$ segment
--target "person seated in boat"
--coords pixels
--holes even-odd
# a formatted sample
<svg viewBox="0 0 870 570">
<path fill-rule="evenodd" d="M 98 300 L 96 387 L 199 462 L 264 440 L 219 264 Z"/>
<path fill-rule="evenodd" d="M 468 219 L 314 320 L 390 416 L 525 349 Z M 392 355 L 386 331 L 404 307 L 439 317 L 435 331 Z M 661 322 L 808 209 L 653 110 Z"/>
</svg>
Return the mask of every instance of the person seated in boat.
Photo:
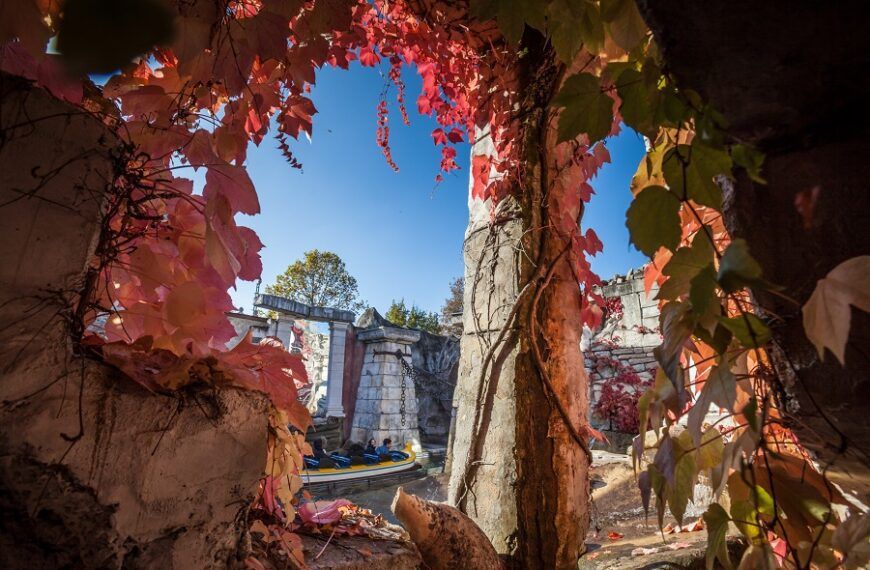
<svg viewBox="0 0 870 570">
<path fill-rule="evenodd" d="M 376 450 L 376 441 L 374 438 L 370 438 L 365 448 L 363 455 L 364 459 L 367 464 L 375 464 L 380 462 L 380 457 Z"/>
<path fill-rule="evenodd" d="M 360 443 L 354 442 L 350 442 L 341 454 L 350 458 L 350 465 L 364 465 L 368 463 L 368 461 L 365 456 L 365 447 Z"/>
<path fill-rule="evenodd" d="M 313 448 L 313 457 L 318 463 L 318 468 L 334 468 L 338 467 L 336 462 L 324 449 L 324 438 L 321 437 L 313 441 L 312 450 Z"/>
<path fill-rule="evenodd" d="M 381 461 L 392 461 L 391 453 L 392 441 L 390 438 L 385 438 L 382 445 L 377 447 L 375 451 L 379 457 Z"/>
</svg>

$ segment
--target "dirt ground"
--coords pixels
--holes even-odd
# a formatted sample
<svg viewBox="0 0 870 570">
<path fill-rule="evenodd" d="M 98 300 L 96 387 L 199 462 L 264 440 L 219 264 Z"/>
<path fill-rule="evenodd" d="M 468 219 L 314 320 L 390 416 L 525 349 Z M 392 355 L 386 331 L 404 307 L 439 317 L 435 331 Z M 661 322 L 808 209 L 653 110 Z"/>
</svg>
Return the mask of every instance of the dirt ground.
<svg viewBox="0 0 870 570">
<path fill-rule="evenodd" d="M 647 519 L 644 513 L 639 490 L 636 484 L 630 456 L 595 450 L 592 472 L 594 509 L 591 529 L 587 537 L 587 553 L 580 561 L 579 570 L 676 569 L 703 568 L 707 537 L 706 529 L 689 532 L 677 532 L 665 535 L 658 531 L 654 510 Z M 665 524 L 677 522 L 666 512 Z M 686 519 L 683 524 L 690 526 L 698 520 Z M 730 547 L 739 551 L 739 544 L 735 543 Z"/>
</svg>

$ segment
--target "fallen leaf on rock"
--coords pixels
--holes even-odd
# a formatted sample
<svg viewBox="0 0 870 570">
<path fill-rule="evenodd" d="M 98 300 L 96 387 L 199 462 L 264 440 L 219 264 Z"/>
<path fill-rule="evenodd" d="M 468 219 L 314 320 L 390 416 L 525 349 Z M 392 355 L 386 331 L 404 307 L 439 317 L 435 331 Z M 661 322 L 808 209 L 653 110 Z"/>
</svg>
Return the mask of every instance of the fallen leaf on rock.
<svg viewBox="0 0 870 570">
<path fill-rule="evenodd" d="M 340 507 L 351 505 L 351 502 L 345 499 L 339 499 L 334 501 L 315 501 L 304 503 L 299 507 L 297 512 L 304 523 L 314 523 L 322 525 L 336 523 L 341 519 L 341 515 Z"/>
<path fill-rule="evenodd" d="M 667 534 L 691 532 L 699 531 L 704 529 L 703 519 L 699 519 L 693 523 L 686 526 L 677 525 L 670 523 L 661 529 L 663 534 Z"/>
</svg>

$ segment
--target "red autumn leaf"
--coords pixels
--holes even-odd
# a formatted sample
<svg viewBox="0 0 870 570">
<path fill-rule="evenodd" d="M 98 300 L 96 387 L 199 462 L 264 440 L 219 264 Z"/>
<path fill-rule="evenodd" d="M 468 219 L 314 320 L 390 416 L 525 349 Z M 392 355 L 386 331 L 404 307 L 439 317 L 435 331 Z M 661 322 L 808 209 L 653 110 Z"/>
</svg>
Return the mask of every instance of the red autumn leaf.
<svg viewBox="0 0 870 570">
<path fill-rule="evenodd" d="M 491 166 L 491 158 L 487 155 L 474 155 L 472 158 L 472 165 L 471 167 L 473 180 L 472 193 L 471 191 L 472 198 L 484 201 L 486 198 L 486 191 L 489 181 Z"/>
<path fill-rule="evenodd" d="M 585 237 L 586 245 L 585 250 L 591 255 L 595 255 L 603 250 L 603 245 L 595 232 L 590 228 L 586 230 Z"/>
<path fill-rule="evenodd" d="M 614 541 L 624 538 L 624 534 L 615 531 L 612 531 L 608 532 L 607 536 L 609 540 Z"/>
<path fill-rule="evenodd" d="M 221 356 L 220 365 L 230 376 L 232 385 L 262 392 L 268 395 L 275 406 L 289 413 L 293 425 L 304 431 L 311 422 L 310 415 L 298 400 L 297 384 L 301 387 L 307 380 L 307 374 L 302 360 L 299 356 L 287 352 L 278 339 L 265 339 L 259 344 L 251 344 L 251 331 L 231 350 Z"/>
<path fill-rule="evenodd" d="M 235 213 L 256 214 L 260 212 L 260 207 L 257 195 L 252 182 L 246 170 L 242 167 L 225 163 L 209 166 L 206 176 L 206 182 L 203 194 L 207 199 L 215 195 L 220 195 L 226 198 Z"/>
<path fill-rule="evenodd" d="M 55 62 L 53 57 L 48 55 L 41 55 L 37 58 L 29 52 L 18 42 L 5 42 L 0 47 L 0 70 L 33 80 L 40 86 L 46 89 L 59 98 L 77 104 L 81 102 L 83 90 L 81 82 L 69 79 L 61 67 Z M 6 2 L 5 5 L 14 6 L 13 12 L 26 9 L 27 3 L 20 3 Z"/>
<path fill-rule="evenodd" d="M 240 279 L 252 281 L 260 277 L 262 270 L 262 263 L 259 251 L 263 248 L 263 244 L 254 230 L 240 225 L 237 229 L 244 249 L 236 254 L 241 263 L 241 265 L 238 275 Z"/>
<path fill-rule="evenodd" d="M 453 143 L 459 143 L 463 142 L 464 138 L 463 132 L 456 128 L 453 128 L 447 135 L 448 140 Z"/>
<path fill-rule="evenodd" d="M 176 386 L 187 380 L 187 373 L 193 361 L 178 356 L 167 350 L 153 349 L 151 336 L 145 336 L 131 344 L 122 341 L 107 343 L 100 348 L 105 362 L 116 367 L 130 378 L 151 391 L 156 391 L 162 388 Z"/>
<path fill-rule="evenodd" d="M 302 504 L 297 511 L 303 523 L 311 523 L 323 525 L 337 523 L 341 518 L 340 507 L 351 505 L 352 503 L 346 499 L 339 499 L 334 501 L 313 501 Z"/>
<path fill-rule="evenodd" d="M 444 131 L 444 130 L 440 128 L 435 128 L 432 132 L 433 141 L 435 145 L 443 145 L 447 144 L 447 136 Z"/>
<path fill-rule="evenodd" d="M 360 50 L 359 57 L 359 61 L 363 66 L 372 67 L 376 66 L 380 62 L 380 58 L 371 48 L 365 47 Z"/>
<path fill-rule="evenodd" d="M 244 35 L 250 48 L 258 57 L 261 62 L 269 60 L 282 60 L 288 49 L 288 36 L 290 31 L 288 18 L 272 11 L 262 10 L 254 16 L 244 19 L 239 22 L 244 31 Z"/>
<path fill-rule="evenodd" d="M 278 117 L 279 129 L 288 135 L 297 139 L 300 131 L 306 132 L 309 136 L 312 134 L 312 117 L 317 111 L 313 103 L 309 98 L 299 96 L 288 98 L 285 102 L 282 110 Z"/>
</svg>

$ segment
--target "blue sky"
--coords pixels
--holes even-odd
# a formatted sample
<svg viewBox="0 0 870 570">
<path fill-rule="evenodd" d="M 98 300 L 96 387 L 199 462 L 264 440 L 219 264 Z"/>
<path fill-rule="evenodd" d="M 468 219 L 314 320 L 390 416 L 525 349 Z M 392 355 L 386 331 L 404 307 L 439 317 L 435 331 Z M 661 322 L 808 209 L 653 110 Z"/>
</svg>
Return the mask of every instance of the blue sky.
<svg viewBox="0 0 870 570">
<path fill-rule="evenodd" d="M 415 102 L 421 83 L 413 70 L 405 74 L 411 127 L 404 126 L 395 104 L 395 89 L 389 93 L 392 156 L 401 170 L 397 173 L 390 169 L 375 142 L 376 106 L 385 82 L 377 70 L 355 66 L 348 71 L 325 68 L 319 74 L 311 96 L 319 112 L 315 117 L 312 141 L 300 140 L 290 146 L 303 165 L 303 172 L 289 167 L 282 157 L 273 138 L 267 137 L 259 147 L 249 149 L 248 170 L 260 197 L 262 213 L 254 217 L 241 216 L 239 222 L 256 230 L 266 247 L 262 250 L 264 287 L 304 252 L 314 248 L 333 251 L 343 258 L 351 274 L 357 278 L 361 297 L 383 313 L 393 299 L 403 298 L 429 311 L 437 311 L 448 294 L 449 281 L 462 274 L 462 242 L 467 219 L 468 145 L 459 145 L 457 161 L 463 168 L 435 186 L 440 156 L 430 136 L 435 120 L 417 115 Z M 608 143 L 613 161 L 591 182 L 596 191 L 583 222 L 596 230 L 606 248 L 593 262 L 593 267 L 605 278 L 643 264 L 644 257 L 629 246 L 623 216 L 630 200 L 629 182 L 643 153 L 643 141 L 635 134 L 628 131 Z M 252 282 L 239 282 L 237 291 L 231 291 L 234 303 L 250 313 L 254 288 Z"/>
</svg>

